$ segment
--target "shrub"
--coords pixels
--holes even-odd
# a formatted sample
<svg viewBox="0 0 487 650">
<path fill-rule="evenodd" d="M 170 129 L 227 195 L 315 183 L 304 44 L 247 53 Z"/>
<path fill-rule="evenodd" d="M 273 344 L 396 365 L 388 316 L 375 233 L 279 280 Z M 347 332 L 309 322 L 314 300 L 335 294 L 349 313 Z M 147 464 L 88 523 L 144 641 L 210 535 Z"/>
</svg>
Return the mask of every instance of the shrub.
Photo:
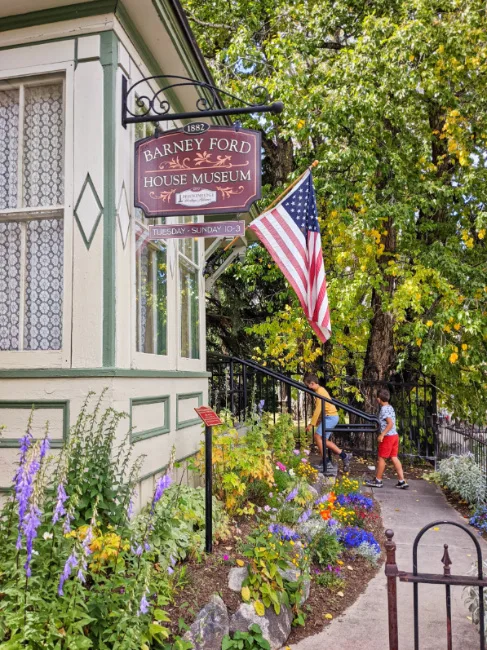
<svg viewBox="0 0 487 650">
<path fill-rule="evenodd" d="M 260 647 L 264 650 L 270 650 L 270 645 L 268 641 L 263 638 L 261 628 L 256 624 L 254 624 L 249 627 L 249 632 L 236 631 L 231 638 L 228 634 L 222 639 L 222 650 L 255 650 Z"/>
<path fill-rule="evenodd" d="M 336 536 L 330 533 L 325 529 L 315 535 L 310 545 L 310 551 L 312 560 L 316 563 L 323 567 L 335 565 L 343 549 Z"/>
<path fill-rule="evenodd" d="M 256 491 L 261 493 L 263 484 L 267 484 L 270 490 L 274 483 L 274 477 L 271 459 L 271 455 L 264 438 L 264 428 L 262 422 L 255 422 L 249 425 L 246 435 L 241 437 L 226 419 L 224 424 L 214 428 L 212 453 L 213 457 L 213 489 L 215 494 L 224 504 L 230 514 L 254 514 L 254 504 L 249 500 Z M 204 467 L 204 440 L 194 463 L 195 468 L 202 471 Z"/>
<path fill-rule="evenodd" d="M 286 464 L 297 465 L 299 462 L 293 452 L 295 448 L 294 433 L 294 425 L 291 414 L 283 413 L 278 418 L 275 424 L 269 427 L 269 446 L 276 460 L 278 460 Z"/>
<path fill-rule="evenodd" d="M 458 495 L 464 500 L 473 505 L 485 503 L 486 491 L 486 477 L 482 469 L 476 462 L 472 453 L 460 456 L 451 456 L 450 458 L 440 461 L 436 472 L 432 477 L 439 483 Z"/>
<path fill-rule="evenodd" d="M 377 546 L 373 543 L 366 542 L 362 542 L 356 549 L 356 553 L 364 558 L 370 562 L 373 566 L 377 566 L 380 555 L 380 552 Z"/>
</svg>

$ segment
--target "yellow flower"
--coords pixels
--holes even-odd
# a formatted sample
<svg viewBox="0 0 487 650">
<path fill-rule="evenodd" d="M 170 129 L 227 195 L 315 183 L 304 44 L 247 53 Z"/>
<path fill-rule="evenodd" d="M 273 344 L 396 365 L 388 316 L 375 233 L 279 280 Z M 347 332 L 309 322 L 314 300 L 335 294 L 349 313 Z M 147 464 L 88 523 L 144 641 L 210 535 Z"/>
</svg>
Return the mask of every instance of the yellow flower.
<svg viewBox="0 0 487 650">
<path fill-rule="evenodd" d="M 428 320 L 426 324 L 429 328 L 433 326 L 433 322 L 432 320 Z"/>
<path fill-rule="evenodd" d="M 456 353 L 452 353 L 449 358 L 450 363 L 453 364 L 458 360 L 458 354 Z"/>
<path fill-rule="evenodd" d="M 460 323 L 455 323 L 454 328 L 457 331 L 459 331 L 461 327 Z"/>
<path fill-rule="evenodd" d="M 420 338 L 419 337 L 416 341 L 417 346 L 420 347 L 422 343 L 422 339 Z"/>
<path fill-rule="evenodd" d="M 449 325 L 447 325 L 444 327 L 444 331 L 448 333 L 452 332 L 451 331 L 451 329 Z"/>
<path fill-rule="evenodd" d="M 486 231 L 485 229 L 481 229 L 478 233 L 478 238 L 482 240 L 483 239 L 484 239 Z"/>
<path fill-rule="evenodd" d="M 461 345 L 463 351 L 466 351 L 468 349 L 468 345 L 464 343 L 463 345 L 462 343 L 462 347 Z"/>
</svg>

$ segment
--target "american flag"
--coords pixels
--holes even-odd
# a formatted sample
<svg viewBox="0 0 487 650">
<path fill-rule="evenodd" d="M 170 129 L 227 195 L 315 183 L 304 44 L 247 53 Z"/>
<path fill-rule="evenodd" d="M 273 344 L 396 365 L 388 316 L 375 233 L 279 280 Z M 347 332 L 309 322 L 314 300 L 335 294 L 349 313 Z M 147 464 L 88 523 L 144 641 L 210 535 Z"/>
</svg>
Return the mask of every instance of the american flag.
<svg viewBox="0 0 487 650">
<path fill-rule="evenodd" d="M 320 340 L 324 342 L 330 338 L 331 334 L 330 312 L 328 303 L 326 277 L 323 259 L 320 230 L 317 215 L 316 199 L 310 170 L 309 170 L 284 199 L 276 206 L 261 215 L 252 222 L 249 228 L 255 232 L 295 291 L 305 314 L 311 326 Z"/>
</svg>

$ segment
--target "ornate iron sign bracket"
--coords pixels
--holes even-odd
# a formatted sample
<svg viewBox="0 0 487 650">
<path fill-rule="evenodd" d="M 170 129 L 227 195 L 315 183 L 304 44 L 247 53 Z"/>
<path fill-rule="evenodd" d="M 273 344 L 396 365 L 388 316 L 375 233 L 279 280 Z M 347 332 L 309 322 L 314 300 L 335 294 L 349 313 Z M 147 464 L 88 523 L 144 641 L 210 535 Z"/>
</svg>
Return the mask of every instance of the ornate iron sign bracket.
<svg viewBox="0 0 487 650">
<path fill-rule="evenodd" d="M 208 83 L 184 77 L 173 75 L 158 75 L 142 79 L 129 87 L 126 76 L 122 76 L 122 125 L 126 128 L 127 124 L 133 123 L 156 122 L 174 120 L 271 112 L 272 113 L 281 113 L 284 107 L 282 102 L 268 103 L 270 99 L 267 90 L 262 86 L 255 88 L 256 103 L 249 103 L 235 96 Z M 165 96 L 166 92 L 179 87 L 186 87 L 192 86 L 203 91 L 201 96 L 196 103 L 197 110 L 183 113 L 174 113 L 169 102 Z M 147 94 L 147 86 L 141 95 L 136 94 L 136 88 L 152 80 L 162 80 L 162 87 Z M 242 107 L 224 108 L 215 108 L 221 105 L 220 95 L 230 98 L 240 103 Z M 139 112 L 133 112 L 128 104 L 132 95 L 133 104 Z"/>
</svg>

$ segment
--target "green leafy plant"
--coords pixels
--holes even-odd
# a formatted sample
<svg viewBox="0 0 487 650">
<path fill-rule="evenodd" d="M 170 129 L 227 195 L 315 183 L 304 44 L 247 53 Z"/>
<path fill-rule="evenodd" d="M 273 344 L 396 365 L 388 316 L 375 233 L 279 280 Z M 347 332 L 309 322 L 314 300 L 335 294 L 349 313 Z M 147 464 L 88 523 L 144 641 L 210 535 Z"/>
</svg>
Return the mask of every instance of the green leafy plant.
<svg viewBox="0 0 487 650">
<path fill-rule="evenodd" d="M 329 533 L 325 530 L 315 535 L 310 545 L 310 551 L 312 560 L 321 566 L 335 565 L 341 554 L 343 548 L 335 535 Z"/>
<path fill-rule="evenodd" d="M 333 591 L 338 591 L 343 588 L 345 583 L 344 579 L 339 576 L 333 571 L 325 571 L 316 575 L 315 578 L 317 584 L 325 587 Z"/>
<path fill-rule="evenodd" d="M 248 577 L 244 580 L 241 595 L 245 602 L 253 602 L 255 611 L 259 615 L 263 616 L 266 608 L 272 606 L 275 612 L 279 615 L 282 605 L 291 606 L 297 623 L 304 624 L 304 618 L 300 607 L 304 591 L 304 580 L 309 576 L 309 558 L 307 553 L 297 547 L 295 540 L 299 537 L 292 530 L 280 525 L 274 525 L 269 528 L 263 527 L 258 528 L 253 534 L 248 536 L 242 548 L 242 553 L 248 560 Z M 269 529 L 275 530 L 272 534 Z"/>
<path fill-rule="evenodd" d="M 228 634 L 223 638 L 222 645 L 222 650 L 254 650 L 257 648 L 262 648 L 262 650 L 270 650 L 270 645 L 268 641 L 263 638 L 261 628 L 256 624 L 254 624 L 249 627 L 249 632 L 236 631 L 231 638 Z"/>
</svg>

